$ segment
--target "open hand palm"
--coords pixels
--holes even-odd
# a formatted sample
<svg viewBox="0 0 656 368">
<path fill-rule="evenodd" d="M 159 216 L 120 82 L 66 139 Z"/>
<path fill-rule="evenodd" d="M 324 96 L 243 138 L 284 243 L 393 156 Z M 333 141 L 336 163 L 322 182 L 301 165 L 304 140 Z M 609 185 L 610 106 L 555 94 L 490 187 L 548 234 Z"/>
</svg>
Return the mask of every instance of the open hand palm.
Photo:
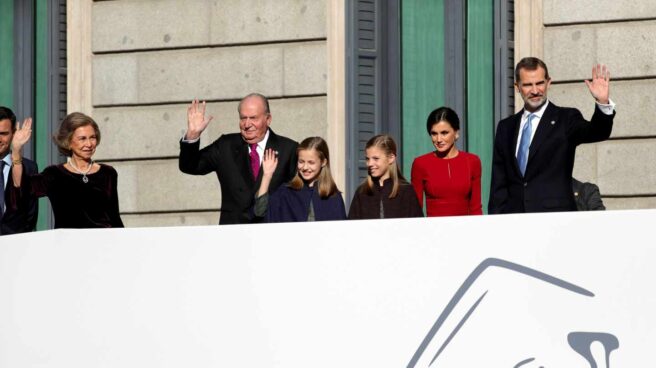
<svg viewBox="0 0 656 368">
<path fill-rule="evenodd" d="M 23 123 L 21 127 L 19 122 L 16 123 L 16 130 L 14 133 L 12 140 L 12 149 L 18 151 L 22 148 L 24 144 L 28 142 L 31 136 L 32 132 L 31 126 L 32 126 L 32 118 L 26 118 Z"/>
<path fill-rule="evenodd" d="M 205 116 L 206 103 L 204 101 L 200 104 L 198 100 L 194 100 L 188 108 L 187 114 L 188 120 L 188 130 L 191 132 L 195 132 L 199 134 L 205 130 L 209 123 L 213 118 L 212 116 L 208 117 Z"/>
<path fill-rule="evenodd" d="M 267 149 L 264 154 L 264 158 L 262 163 L 263 175 L 272 176 L 276 168 L 278 163 L 278 159 L 276 153 L 273 149 Z"/>
<path fill-rule="evenodd" d="M 592 67 L 592 78 L 590 81 L 586 80 L 585 82 L 590 92 L 597 102 L 604 104 L 607 104 L 609 100 L 609 89 L 610 73 L 606 66 L 601 64 L 598 64 Z"/>
</svg>

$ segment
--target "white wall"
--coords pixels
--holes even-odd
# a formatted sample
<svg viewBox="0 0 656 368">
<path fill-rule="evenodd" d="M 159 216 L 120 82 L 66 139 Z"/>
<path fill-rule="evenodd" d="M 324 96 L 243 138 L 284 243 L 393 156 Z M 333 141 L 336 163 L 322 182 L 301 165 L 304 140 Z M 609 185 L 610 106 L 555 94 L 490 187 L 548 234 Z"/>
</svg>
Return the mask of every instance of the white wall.
<svg viewBox="0 0 656 368">
<path fill-rule="evenodd" d="M 457 290 L 480 263 L 491 257 L 513 262 L 545 273 L 594 293 L 590 297 L 504 267 L 489 267 L 465 290 L 414 366 L 425 367 L 478 298 L 484 296 L 436 361 L 440 367 L 511 367 L 528 358 L 536 359 L 523 367 L 587 367 L 591 366 L 567 345 L 568 333 L 578 331 L 610 333 L 619 339 L 619 349 L 611 354 L 611 367 L 636 367 L 652 361 L 653 342 L 656 338 L 656 296 L 653 291 L 655 249 L 649 241 L 656 211 L 648 210 L 400 220 L 352 221 L 319 223 L 100 230 L 59 230 L 3 237 L 0 252 L 0 367 L 287 367 L 406 367 Z"/>
</svg>

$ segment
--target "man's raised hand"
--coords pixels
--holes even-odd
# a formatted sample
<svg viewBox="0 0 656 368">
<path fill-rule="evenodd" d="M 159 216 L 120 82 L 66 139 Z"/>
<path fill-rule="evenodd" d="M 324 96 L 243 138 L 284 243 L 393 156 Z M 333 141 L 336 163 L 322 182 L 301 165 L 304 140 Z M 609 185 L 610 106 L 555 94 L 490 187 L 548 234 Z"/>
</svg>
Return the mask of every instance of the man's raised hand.
<svg viewBox="0 0 656 368">
<path fill-rule="evenodd" d="M 193 140 L 198 139 L 203 131 L 205 130 L 209 123 L 213 118 L 213 116 L 206 117 L 205 114 L 206 107 L 206 103 L 204 100 L 201 104 L 197 99 L 194 99 L 191 104 L 188 108 L 187 112 L 188 122 L 187 132 L 185 136 L 185 140 Z"/>
<path fill-rule="evenodd" d="M 602 64 L 598 64 L 592 67 L 592 80 L 584 80 L 590 92 L 597 102 L 601 104 L 609 104 L 609 87 L 610 73 L 606 66 Z"/>
</svg>

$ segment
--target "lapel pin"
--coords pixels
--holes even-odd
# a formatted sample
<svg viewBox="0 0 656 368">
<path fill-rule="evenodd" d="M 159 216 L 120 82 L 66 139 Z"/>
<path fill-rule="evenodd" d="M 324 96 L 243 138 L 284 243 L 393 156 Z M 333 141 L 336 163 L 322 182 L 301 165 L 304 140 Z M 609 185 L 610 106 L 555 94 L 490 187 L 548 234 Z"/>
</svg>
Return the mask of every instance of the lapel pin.
<svg viewBox="0 0 656 368">
<path fill-rule="evenodd" d="M 551 125 L 555 125 L 555 121 L 552 120 L 550 123 Z"/>
</svg>

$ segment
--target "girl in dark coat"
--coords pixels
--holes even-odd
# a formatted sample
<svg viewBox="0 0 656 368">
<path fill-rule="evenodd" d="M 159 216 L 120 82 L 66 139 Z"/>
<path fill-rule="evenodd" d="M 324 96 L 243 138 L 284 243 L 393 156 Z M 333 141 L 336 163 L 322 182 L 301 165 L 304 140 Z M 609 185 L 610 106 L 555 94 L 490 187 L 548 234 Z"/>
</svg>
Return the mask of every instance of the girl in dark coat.
<svg viewBox="0 0 656 368">
<path fill-rule="evenodd" d="M 401 173 L 396 160 L 397 149 L 394 140 L 388 135 L 376 135 L 366 143 L 366 162 L 369 174 L 366 180 L 360 185 L 353 198 L 349 212 L 349 219 L 401 218 L 406 217 L 424 217 L 412 186 L 405 179 Z"/>
<path fill-rule="evenodd" d="M 260 189 L 256 195 L 255 208 L 255 216 L 264 217 L 266 222 L 294 222 L 340 220 L 346 219 L 344 201 L 332 177 L 330 170 L 328 145 L 321 137 L 310 137 L 302 141 L 298 147 L 297 152 L 298 159 L 296 176 L 286 185 L 282 185 L 269 196 L 268 189 L 273 173 L 277 165 L 276 152 L 270 149 L 265 152 L 262 165 L 263 173 Z"/>
</svg>

